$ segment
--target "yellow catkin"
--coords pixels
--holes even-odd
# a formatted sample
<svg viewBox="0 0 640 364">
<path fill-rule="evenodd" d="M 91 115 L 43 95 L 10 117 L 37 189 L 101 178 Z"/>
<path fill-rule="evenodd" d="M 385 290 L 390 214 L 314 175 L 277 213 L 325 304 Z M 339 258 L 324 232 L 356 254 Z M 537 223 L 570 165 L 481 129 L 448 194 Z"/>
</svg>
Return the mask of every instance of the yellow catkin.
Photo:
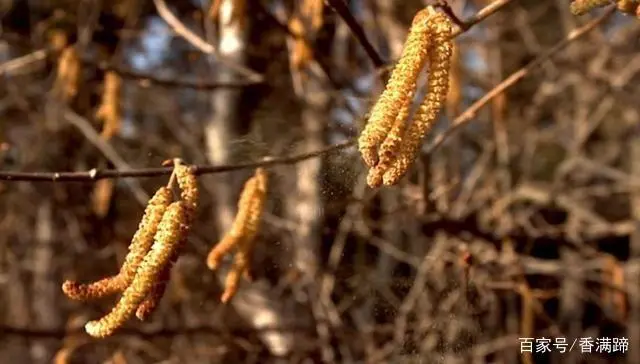
<svg viewBox="0 0 640 364">
<path fill-rule="evenodd" d="M 236 293 L 242 276 L 249 278 L 249 267 L 255 239 L 258 232 L 266 200 L 268 184 L 268 177 L 266 171 L 262 168 L 257 168 L 253 176 L 246 181 L 239 199 L 237 213 L 231 227 L 220 241 L 210 252 L 207 257 L 207 266 L 212 270 L 217 269 L 223 257 L 233 249 L 237 249 L 233 263 L 225 279 L 225 289 L 220 299 L 224 303 L 231 299 Z"/>
<path fill-rule="evenodd" d="M 250 262 L 253 251 L 255 239 L 258 232 L 266 200 L 267 189 L 268 183 L 266 171 L 262 168 L 258 168 L 253 178 L 255 181 L 255 185 L 252 191 L 250 203 L 247 207 L 247 215 L 244 227 L 244 233 L 238 241 L 238 251 L 234 258 L 234 262 L 225 280 L 225 288 L 221 298 L 221 302 L 226 303 L 234 296 L 238 289 L 241 275 L 248 279 L 250 277 L 249 270 Z"/>
<path fill-rule="evenodd" d="M 428 92 L 425 98 L 414 115 L 413 122 L 408 129 L 397 157 L 390 168 L 383 174 L 383 183 L 388 186 L 396 184 L 407 171 L 415 158 L 417 152 L 421 146 L 424 135 L 429 131 L 443 106 L 448 92 L 449 74 L 453 43 L 451 39 L 452 27 L 451 21 L 445 14 L 436 13 L 429 20 L 428 32 L 432 42 L 432 46 L 429 51 L 429 61 Z"/>
<path fill-rule="evenodd" d="M 199 192 L 197 180 L 192 167 L 184 165 L 179 162 L 175 164 L 174 174 L 181 190 L 181 196 L 185 211 L 185 220 L 181 227 L 182 231 L 182 238 L 178 243 L 173 255 L 167 265 L 159 275 L 157 280 L 146 298 L 140 305 L 136 311 L 136 317 L 141 320 L 146 320 L 156 309 L 166 290 L 171 274 L 171 269 L 179 257 L 184 246 L 190 229 L 195 219 L 198 204 Z"/>
<path fill-rule="evenodd" d="M 65 101 L 68 101 L 72 99 L 77 95 L 80 79 L 80 75 L 81 69 L 80 60 L 74 47 L 72 46 L 67 46 L 61 53 L 58 59 L 56 78 L 54 86 L 54 92 Z"/>
<path fill-rule="evenodd" d="M 121 96 L 122 80 L 115 72 L 110 71 L 105 74 L 104 81 L 104 87 L 101 103 L 96 113 L 96 117 L 104 122 L 101 134 L 105 139 L 109 139 L 115 135 L 120 128 L 121 120 L 119 101 Z"/>
<path fill-rule="evenodd" d="M 603 7 L 612 3 L 612 0 L 574 0 L 570 5 L 570 10 L 572 14 L 577 15 L 581 15 L 586 13 L 596 8 Z"/>
<path fill-rule="evenodd" d="M 428 20 L 433 11 L 433 7 L 427 7 L 416 14 L 414 18 L 400 58 L 390 77 L 385 89 L 371 110 L 370 117 L 358 140 L 359 148 L 365 163 L 370 167 L 374 167 L 378 162 L 377 148 L 385 139 L 403 105 L 413 89 L 415 83 L 426 60 L 430 41 L 427 35 Z"/>
<path fill-rule="evenodd" d="M 85 330 L 89 335 L 99 338 L 110 336 L 131 317 L 139 306 L 148 296 L 162 272 L 170 262 L 182 240 L 184 231 L 183 225 L 187 219 L 186 207 L 182 200 L 171 204 L 167 209 L 159 225 L 152 247 L 140 265 L 133 281 L 124 292 L 121 298 L 110 313 L 98 320 L 88 322 L 85 326 Z"/>
<path fill-rule="evenodd" d="M 240 196 L 238 204 L 238 210 L 234 220 L 230 228 L 220 241 L 214 247 L 207 256 L 207 265 L 210 270 L 215 270 L 224 256 L 228 254 L 233 248 L 237 247 L 239 242 L 246 233 L 248 219 L 253 195 L 256 189 L 257 181 L 255 176 L 246 181 Z"/>
<path fill-rule="evenodd" d="M 379 153 L 379 160 L 377 165 L 370 169 L 367 178 L 367 184 L 372 188 L 379 187 L 382 183 L 383 175 L 393 162 L 401 146 L 406 127 L 407 120 L 410 110 L 411 104 L 413 100 L 414 92 L 412 91 L 407 99 L 404 103 L 387 137 L 380 146 Z"/>
<path fill-rule="evenodd" d="M 105 278 L 93 283 L 83 284 L 73 281 L 65 281 L 62 287 L 63 292 L 70 298 L 78 300 L 84 300 L 95 299 L 120 292 L 126 288 L 133 280 L 138 267 L 154 242 L 154 238 L 164 214 L 172 199 L 171 191 L 165 187 L 160 187 L 149 201 L 137 230 L 132 239 L 129 250 L 122 267 L 117 275 Z"/>
<path fill-rule="evenodd" d="M 248 214 L 245 226 L 245 231 L 242 239 L 239 243 L 239 255 L 236 255 L 236 259 L 241 261 L 244 260 L 247 262 L 245 265 L 244 276 L 248 278 L 249 276 L 248 269 L 248 262 L 250 262 L 253 254 L 253 248 L 255 245 L 256 234 L 257 236 L 260 229 L 260 223 L 262 220 L 262 216 L 267 198 L 267 190 L 268 182 L 266 170 L 258 168 L 254 177 L 256 180 L 255 190 L 253 192 L 253 197 L 251 200 L 251 204 L 248 209 Z"/>
</svg>

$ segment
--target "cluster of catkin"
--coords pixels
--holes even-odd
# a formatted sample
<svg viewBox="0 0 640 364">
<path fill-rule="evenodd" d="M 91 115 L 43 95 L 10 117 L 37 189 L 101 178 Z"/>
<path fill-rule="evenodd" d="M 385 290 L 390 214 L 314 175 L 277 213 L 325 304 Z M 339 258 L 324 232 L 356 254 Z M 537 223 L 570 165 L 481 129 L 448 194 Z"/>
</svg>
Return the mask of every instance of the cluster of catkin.
<svg viewBox="0 0 640 364">
<path fill-rule="evenodd" d="M 148 318 L 156 308 L 165 291 L 170 275 L 171 268 L 179 256 L 195 217 L 199 195 L 196 177 L 190 167 L 182 164 L 177 159 L 174 163 L 174 170 L 168 185 L 160 188 L 149 201 L 137 231 L 134 235 L 124 262 L 118 274 L 90 283 L 83 284 L 73 281 L 66 281 L 62 286 L 63 292 L 72 299 L 84 301 L 95 299 L 122 292 L 122 296 L 110 313 L 100 319 L 88 322 L 85 326 L 86 333 L 94 337 L 106 337 L 111 335 L 135 314 L 141 320 Z M 175 180 L 181 190 L 180 199 L 173 202 L 172 186 Z"/>
<path fill-rule="evenodd" d="M 207 257 L 207 265 L 212 271 L 217 269 L 223 257 L 229 253 L 232 249 L 236 249 L 233 264 L 226 277 L 224 291 L 221 297 L 221 302 L 226 303 L 234 296 L 238 289 L 242 275 L 247 279 L 251 278 L 249 272 L 254 243 L 259 227 L 266 200 L 268 178 L 266 171 L 262 168 L 257 168 L 253 176 L 246 181 L 240 196 L 238 204 L 238 211 L 230 228 L 220 241 L 212 248 Z"/>
<path fill-rule="evenodd" d="M 452 37 L 453 26 L 449 17 L 430 6 L 416 13 L 414 18 L 400 58 L 389 79 L 383 92 L 371 110 L 369 120 L 358 140 L 359 148 L 364 161 L 370 169 L 366 180 L 370 187 L 378 187 L 383 183 L 388 186 L 396 184 L 407 171 L 418 153 L 424 136 L 432 127 L 445 102 L 449 86 L 449 76 L 453 46 Z M 413 121 L 407 125 L 418 78 L 425 64 L 428 69 L 428 93 L 413 115 Z"/>
<path fill-rule="evenodd" d="M 570 8 L 571 12 L 575 15 L 582 15 L 594 9 L 606 6 L 610 4 L 615 3 L 619 11 L 625 14 L 634 15 L 640 20 L 640 1 L 636 0 L 575 0 L 571 3 Z"/>
</svg>

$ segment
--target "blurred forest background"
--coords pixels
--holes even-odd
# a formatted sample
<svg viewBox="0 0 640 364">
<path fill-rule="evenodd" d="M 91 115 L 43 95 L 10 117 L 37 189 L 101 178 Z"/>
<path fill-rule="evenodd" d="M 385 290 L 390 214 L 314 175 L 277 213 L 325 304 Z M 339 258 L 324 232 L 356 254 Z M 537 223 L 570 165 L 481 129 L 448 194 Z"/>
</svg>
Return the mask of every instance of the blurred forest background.
<svg viewBox="0 0 640 364">
<path fill-rule="evenodd" d="M 219 303 L 222 273 L 207 270 L 204 257 L 233 219 L 241 186 L 253 172 L 250 167 L 200 176 L 202 196 L 197 222 L 185 252 L 173 269 L 169 288 L 156 314 L 147 322 L 131 321 L 111 338 L 92 340 L 84 333 L 83 324 L 108 312 L 115 298 L 80 304 L 66 298 L 59 287 L 66 278 L 87 281 L 117 273 L 148 198 L 168 177 L 72 181 L 0 181 L 0 358 L 6 363 L 542 363 L 640 363 L 640 139 L 640 20 L 614 12 L 579 39 L 563 41 L 572 31 L 608 10 L 597 10 L 580 17 L 569 13 L 569 0 L 450 0 L 451 9 L 464 21 L 488 6 L 483 18 L 455 39 L 457 48 L 447 106 L 412 171 L 399 186 L 370 190 L 365 183 L 366 170 L 353 144 L 365 114 L 383 87 L 384 68 L 398 58 L 413 15 L 429 1 L 412 0 L 190 0 L 1 0 L 0 5 L 0 171 L 50 172 L 159 167 L 163 160 L 179 156 L 191 164 L 233 165 L 321 151 L 312 157 L 270 165 L 269 201 L 252 264 L 254 283 L 243 282 L 239 293 L 227 306 Z M 630 350 L 625 354 L 521 354 L 519 337 L 628 337 Z M 514 72 L 518 82 L 464 112 Z M 544 53 L 555 47 L 552 58 Z"/>
</svg>

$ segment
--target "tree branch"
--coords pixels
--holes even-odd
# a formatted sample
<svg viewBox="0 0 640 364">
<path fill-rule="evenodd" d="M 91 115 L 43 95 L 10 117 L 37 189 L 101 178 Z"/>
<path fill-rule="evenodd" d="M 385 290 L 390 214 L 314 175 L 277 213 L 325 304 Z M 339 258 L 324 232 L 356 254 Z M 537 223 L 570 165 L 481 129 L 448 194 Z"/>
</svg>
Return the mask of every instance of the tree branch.
<svg viewBox="0 0 640 364">
<path fill-rule="evenodd" d="M 173 167 L 159 167 L 157 168 L 145 168 L 133 170 L 106 170 L 92 169 L 88 171 L 78 172 L 20 172 L 0 171 L 0 180 L 15 181 L 48 182 L 76 181 L 96 181 L 100 179 L 111 178 L 132 178 L 151 177 L 172 174 Z M 265 167 L 294 164 L 309 159 L 317 157 L 336 151 L 348 148 L 356 144 L 354 139 L 344 142 L 326 147 L 319 150 L 293 156 L 280 158 L 276 158 L 253 162 L 219 166 L 203 165 L 194 165 L 196 175 L 220 173 L 248 169 L 254 169 L 258 167 Z"/>
<path fill-rule="evenodd" d="M 384 66 L 384 62 L 367 37 L 365 32 L 352 14 L 344 0 L 325 0 L 325 3 L 337 13 L 345 22 L 355 37 L 364 49 L 376 68 Z"/>
</svg>

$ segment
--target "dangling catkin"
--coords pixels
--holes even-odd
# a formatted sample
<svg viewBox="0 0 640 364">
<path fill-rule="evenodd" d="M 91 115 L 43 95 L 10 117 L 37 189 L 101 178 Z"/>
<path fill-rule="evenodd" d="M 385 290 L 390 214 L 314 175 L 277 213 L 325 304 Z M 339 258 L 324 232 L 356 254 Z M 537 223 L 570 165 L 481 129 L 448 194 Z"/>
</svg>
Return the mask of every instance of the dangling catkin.
<svg viewBox="0 0 640 364">
<path fill-rule="evenodd" d="M 234 296 L 238 288 L 241 275 L 248 279 L 250 262 L 254 247 L 255 238 L 258 232 L 266 199 L 267 187 L 268 183 L 266 171 L 258 167 L 253 178 L 256 182 L 253 186 L 252 196 L 250 203 L 247 207 L 247 215 L 244 229 L 244 233 L 238 241 L 238 251 L 234 258 L 234 262 L 225 280 L 225 288 L 221 298 L 221 302 L 226 303 Z"/>
<path fill-rule="evenodd" d="M 80 81 L 81 67 L 80 60 L 74 47 L 72 45 L 65 48 L 61 53 L 58 59 L 56 78 L 53 88 L 54 92 L 63 100 L 67 102 L 74 98 L 77 94 Z"/>
<path fill-rule="evenodd" d="M 400 58 L 390 77 L 385 89 L 373 107 L 368 121 L 358 140 L 360 152 L 365 163 L 370 167 L 374 167 L 378 162 L 377 148 L 383 141 L 392 127 L 401 109 L 408 99 L 421 70 L 427 58 L 427 54 L 430 43 L 429 37 L 427 36 L 428 20 L 434 10 L 430 6 L 416 14 L 414 18 Z"/>
<path fill-rule="evenodd" d="M 247 232 L 247 223 L 249 216 L 251 205 L 257 185 L 257 180 L 255 176 L 246 181 L 240 196 L 238 204 L 238 210 L 234 220 L 230 228 L 220 241 L 215 246 L 210 252 L 207 257 L 207 265 L 210 270 L 215 270 L 224 256 L 230 252 L 235 247 L 237 247 L 240 240 Z"/>
<path fill-rule="evenodd" d="M 242 276 L 249 278 L 249 267 L 255 239 L 258 232 L 263 210 L 265 205 L 268 183 L 267 172 L 262 168 L 257 168 L 254 175 L 246 181 L 240 196 L 238 204 L 238 211 L 230 228 L 220 241 L 210 252 L 207 257 L 207 266 L 212 270 L 217 269 L 222 258 L 234 248 L 237 249 L 232 266 L 225 279 L 225 288 L 220 300 L 224 303 L 231 299 L 236 293 Z"/>
<path fill-rule="evenodd" d="M 96 113 L 96 118 L 101 119 L 103 123 L 103 126 L 101 134 L 107 140 L 114 136 L 119 131 L 121 120 L 119 102 L 121 95 L 122 81 L 118 75 L 114 72 L 110 71 L 105 74 L 102 98 L 101 103 Z"/>
<path fill-rule="evenodd" d="M 152 290 L 162 271 L 166 268 L 183 238 L 184 229 L 182 225 L 186 222 L 187 218 L 185 204 L 181 201 L 171 203 L 165 212 L 159 225 L 152 247 L 141 263 L 132 282 L 124 292 L 121 298 L 109 314 L 98 320 L 88 322 L 85 326 L 85 330 L 89 335 L 99 338 L 109 336 L 129 319 Z"/>
<path fill-rule="evenodd" d="M 70 298 L 78 300 L 83 300 L 96 299 L 123 291 L 133 280 L 137 270 L 154 241 L 154 237 L 157 231 L 164 214 L 172 199 L 171 190 L 165 187 L 160 187 L 149 201 L 137 230 L 132 239 L 129 250 L 122 267 L 117 275 L 99 280 L 99 281 L 87 284 L 80 284 L 74 281 L 65 281 L 62 287 L 63 292 Z"/>
<path fill-rule="evenodd" d="M 441 13 L 436 13 L 429 20 L 428 32 L 432 42 L 432 46 L 429 52 L 428 92 L 424 100 L 414 115 L 414 120 L 408 129 L 397 157 L 392 165 L 383 176 L 383 183 L 388 186 L 396 184 L 402 176 L 406 173 L 422 143 L 423 137 L 432 127 L 435 120 L 445 101 L 448 90 L 449 74 L 453 43 L 451 39 L 452 27 L 451 20 L 445 15 Z"/>
</svg>

